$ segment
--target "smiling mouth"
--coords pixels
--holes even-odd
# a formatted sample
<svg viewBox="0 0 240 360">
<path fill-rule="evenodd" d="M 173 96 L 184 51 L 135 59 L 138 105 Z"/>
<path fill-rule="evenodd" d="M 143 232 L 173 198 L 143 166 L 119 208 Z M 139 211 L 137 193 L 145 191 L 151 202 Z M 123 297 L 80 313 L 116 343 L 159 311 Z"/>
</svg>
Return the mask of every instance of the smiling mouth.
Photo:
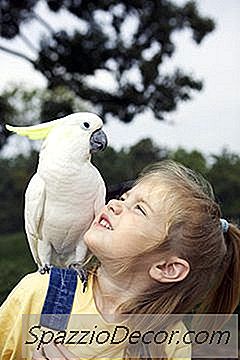
<svg viewBox="0 0 240 360">
<path fill-rule="evenodd" d="M 112 226 L 108 219 L 105 215 L 102 215 L 100 218 L 99 222 L 98 223 L 102 226 L 109 230 L 113 230 Z"/>
</svg>

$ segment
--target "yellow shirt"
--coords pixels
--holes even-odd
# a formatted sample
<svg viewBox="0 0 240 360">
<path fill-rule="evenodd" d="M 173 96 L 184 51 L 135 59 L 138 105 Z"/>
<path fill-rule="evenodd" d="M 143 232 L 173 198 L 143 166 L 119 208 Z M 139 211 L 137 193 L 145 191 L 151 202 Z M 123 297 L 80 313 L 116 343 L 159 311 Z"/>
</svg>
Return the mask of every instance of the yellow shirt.
<svg viewBox="0 0 240 360">
<path fill-rule="evenodd" d="M 44 330 L 38 326 L 41 313 L 48 287 L 49 279 L 49 274 L 42 275 L 38 272 L 26 275 L 13 290 L 5 302 L 0 308 L 0 360 L 6 360 L 31 359 L 33 349 L 38 345 Z M 99 329 L 113 331 L 113 324 L 105 322 L 99 313 L 95 305 L 92 290 L 92 278 L 90 275 L 87 290 L 82 294 L 82 285 L 79 279 L 77 286 L 74 300 L 71 315 L 66 332 L 69 336 L 69 329 L 75 330 L 75 340 L 80 339 L 80 329 L 86 329 L 86 323 L 84 324 L 85 318 L 89 326 L 90 323 L 95 324 L 95 330 L 99 332 Z M 95 350 L 95 359 L 108 359 L 101 357 L 101 353 L 109 344 L 94 347 L 93 342 L 91 346 L 70 346 L 69 349 L 76 354 L 76 358 L 90 358 Z M 191 345 L 180 343 L 179 344 L 173 343 L 165 347 L 168 358 L 175 359 L 191 359 Z M 177 329 L 182 334 L 188 331 L 183 322 L 179 322 Z M 112 357 L 108 356 L 108 358 L 121 358 L 122 350 L 119 354 L 119 348 L 116 347 L 115 353 Z M 58 340 L 63 339 L 63 333 L 55 332 L 51 332 L 54 333 L 53 341 L 58 337 Z M 33 345 L 26 345 L 23 349 L 22 344 L 28 342 L 38 339 Z M 73 314 L 78 314 L 83 315 L 81 326 L 79 326 L 79 318 Z M 29 329 L 33 326 L 35 326 L 33 331 L 29 333 Z M 49 340 L 53 335 L 49 333 Z M 88 318 L 86 314 L 92 314 Z M 30 314 L 36 314 L 29 317 Z M 77 337 L 77 330 L 79 333 Z"/>
</svg>

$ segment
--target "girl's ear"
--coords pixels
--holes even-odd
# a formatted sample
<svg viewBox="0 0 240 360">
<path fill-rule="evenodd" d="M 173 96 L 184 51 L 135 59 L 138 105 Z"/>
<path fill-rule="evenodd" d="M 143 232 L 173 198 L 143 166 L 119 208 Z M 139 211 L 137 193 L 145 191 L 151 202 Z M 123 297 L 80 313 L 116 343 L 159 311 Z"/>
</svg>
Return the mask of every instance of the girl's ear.
<svg viewBox="0 0 240 360">
<path fill-rule="evenodd" d="M 187 261 L 177 257 L 171 257 L 167 260 L 164 260 L 157 262 L 153 264 L 152 265 L 149 271 L 149 274 L 151 278 L 157 281 L 164 283 L 177 282 L 183 280 L 188 274 L 190 270 L 190 266 L 188 262 Z"/>
</svg>

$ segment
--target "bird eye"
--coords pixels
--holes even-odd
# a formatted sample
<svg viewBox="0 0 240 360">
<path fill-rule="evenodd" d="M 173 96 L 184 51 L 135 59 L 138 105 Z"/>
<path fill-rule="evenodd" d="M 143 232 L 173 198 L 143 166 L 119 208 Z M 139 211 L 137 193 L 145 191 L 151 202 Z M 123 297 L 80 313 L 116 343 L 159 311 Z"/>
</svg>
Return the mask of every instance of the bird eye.
<svg viewBox="0 0 240 360">
<path fill-rule="evenodd" d="M 90 125 L 88 122 L 84 122 L 82 125 L 84 126 L 81 126 L 85 129 L 87 129 L 91 126 Z"/>
</svg>

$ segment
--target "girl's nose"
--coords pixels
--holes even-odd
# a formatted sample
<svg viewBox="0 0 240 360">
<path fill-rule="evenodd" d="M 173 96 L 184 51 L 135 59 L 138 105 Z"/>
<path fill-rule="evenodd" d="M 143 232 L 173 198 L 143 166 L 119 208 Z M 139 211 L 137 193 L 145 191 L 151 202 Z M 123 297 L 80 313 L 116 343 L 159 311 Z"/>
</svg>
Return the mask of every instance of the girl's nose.
<svg viewBox="0 0 240 360">
<path fill-rule="evenodd" d="M 107 205 L 108 210 L 113 212 L 116 215 L 120 214 L 122 212 L 123 208 L 123 203 L 121 201 L 114 199 L 113 199 L 109 201 Z"/>
</svg>

